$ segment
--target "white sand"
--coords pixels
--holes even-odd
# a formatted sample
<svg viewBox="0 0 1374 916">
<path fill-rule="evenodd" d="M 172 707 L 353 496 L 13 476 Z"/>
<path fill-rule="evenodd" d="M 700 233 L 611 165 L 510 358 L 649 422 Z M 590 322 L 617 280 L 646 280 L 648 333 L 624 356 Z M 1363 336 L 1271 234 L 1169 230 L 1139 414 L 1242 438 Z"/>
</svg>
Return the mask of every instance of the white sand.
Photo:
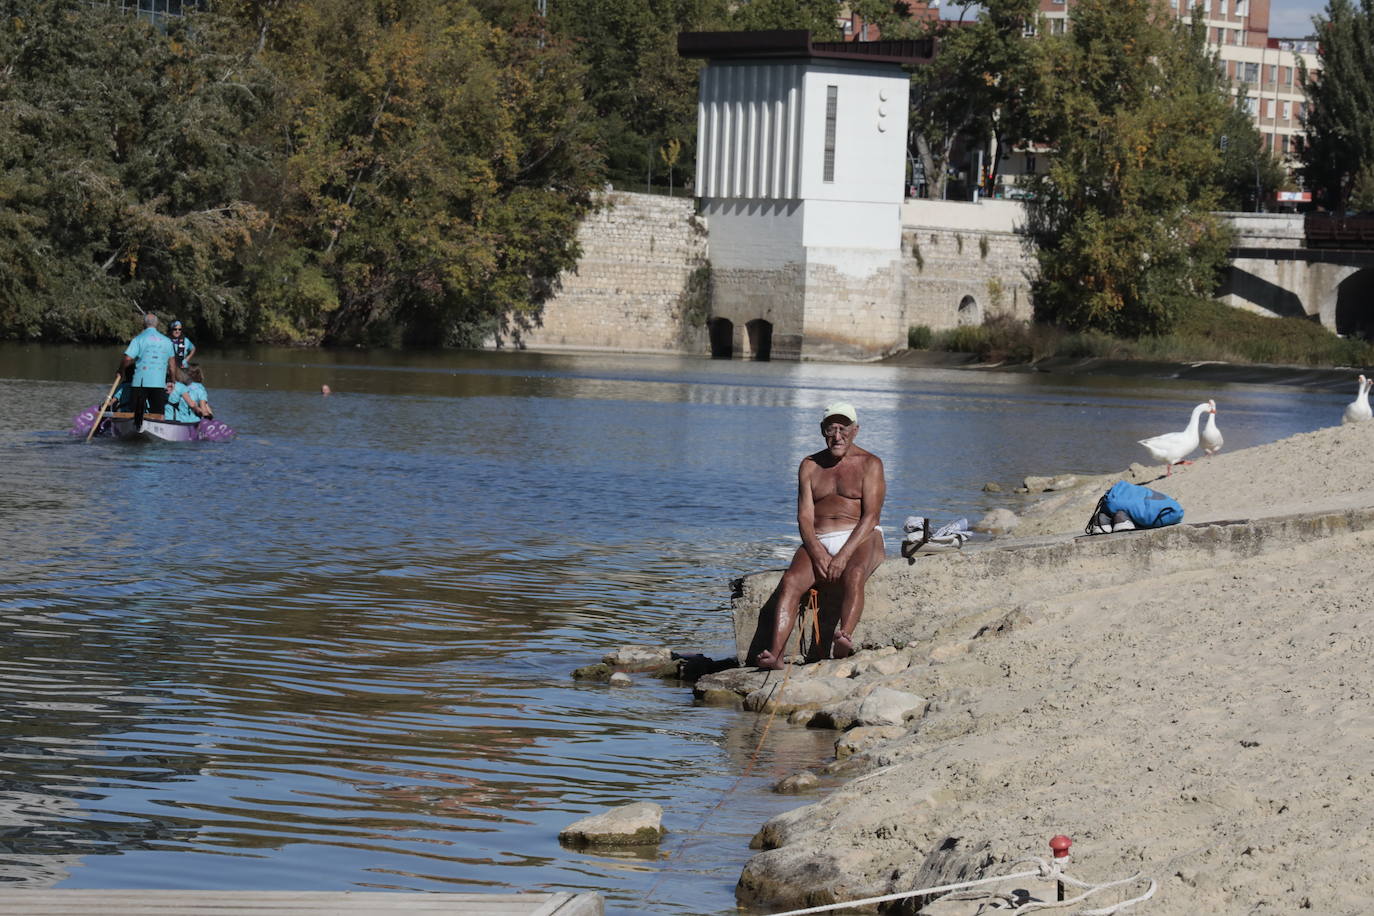
<svg viewBox="0 0 1374 916">
<path fill-rule="evenodd" d="M 771 826 L 785 845 L 767 856 L 810 856 L 818 880 L 842 897 L 907 888 L 926 851 L 947 835 L 989 840 L 1003 856 L 1046 855 L 1048 838 L 1062 832 L 1075 839 L 1074 875 L 1102 881 L 1142 871 L 1160 882 L 1156 898 L 1126 912 L 1176 916 L 1210 913 L 1374 913 L 1374 581 L 1369 572 L 1374 532 L 1333 536 L 1200 571 L 1150 577 L 1053 599 L 1037 610 L 1033 622 L 1000 637 L 973 640 L 966 655 L 904 674 L 908 687 L 932 698 L 933 710 L 915 734 L 867 754 L 863 767 L 884 768 Z M 1180 499 L 1190 521 L 1256 517 L 1330 508 L 1374 506 L 1374 423 L 1317 431 L 1253 449 L 1203 459 L 1151 485 Z M 1030 515 L 1016 534 L 1078 532 L 1111 476 L 1050 499 L 1049 511 Z"/>
</svg>

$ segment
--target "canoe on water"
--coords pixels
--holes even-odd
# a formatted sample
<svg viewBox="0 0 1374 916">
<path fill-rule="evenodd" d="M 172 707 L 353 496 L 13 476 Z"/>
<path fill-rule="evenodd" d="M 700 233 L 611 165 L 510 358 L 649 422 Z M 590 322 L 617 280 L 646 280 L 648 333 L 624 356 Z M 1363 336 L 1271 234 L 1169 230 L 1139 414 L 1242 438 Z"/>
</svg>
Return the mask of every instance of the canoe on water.
<svg viewBox="0 0 1374 916">
<path fill-rule="evenodd" d="M 234 430 L 222 421 L 211 419 L 184 423 L 165 419 L 159 414 L 145 414 L 141 426 L 135 428 L 133 414 L 129 412 L 105 412 L 95 433 L 95 437 L 128 440 L 183 442 L 202 441 L 227 441 L 235 435 Z M 89 407 L 73 417 L 70 435 L 86 437 L 101 407 L 97 404 Z"/>
</svg>

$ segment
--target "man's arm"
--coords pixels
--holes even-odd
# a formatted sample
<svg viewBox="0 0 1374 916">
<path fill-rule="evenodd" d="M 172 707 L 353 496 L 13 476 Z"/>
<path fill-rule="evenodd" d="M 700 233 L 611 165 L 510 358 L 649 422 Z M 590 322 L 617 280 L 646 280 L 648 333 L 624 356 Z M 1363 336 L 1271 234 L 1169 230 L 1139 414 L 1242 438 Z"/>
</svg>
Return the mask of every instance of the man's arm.
<svg viewBox="0 0 1374 916">
<path fill-rule="evenodd" d="M 804 549 L 810 557 L 817 575 L 820 579 L 826 579 L 831 558 L 829 553 L 820 542 L 816 535 L 814 525 L 814 498 L 812 490 L 811 478 L 814 467 L 809 458 L 802 460 L 798 473 L 797 522 Z"/>
<path fill-rule="evenodd" d="M 868 536 L 879 523 L 886 490 L 884 470 L 881 459 L 870 453 L 867 457 L 862 484 L 861 515 L 852 535 L 834 558 L 831 565 L 835 577 L 838 578 L 860 545 L 867 543 Z"/>
</svg>

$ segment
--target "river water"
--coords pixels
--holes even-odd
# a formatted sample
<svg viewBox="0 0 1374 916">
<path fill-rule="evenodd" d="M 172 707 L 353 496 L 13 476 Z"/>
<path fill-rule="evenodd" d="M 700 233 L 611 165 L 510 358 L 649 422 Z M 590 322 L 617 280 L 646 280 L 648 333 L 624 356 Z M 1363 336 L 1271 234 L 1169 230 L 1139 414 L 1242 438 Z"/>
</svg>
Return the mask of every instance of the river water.
<svg viewBox="0 0 1374 916">
<path fill-rule="evenodd" d="M 1214 396 L 1229 450 L 1336 423 L 1350 393 L 1305 388 L 862 365 L 727 362 L 656 356 L 257 350 L 202 354 L 213 405 L 239 435 L 230 444 L 136 445 L 69 438 L 69 417 L 102 397 L 117 361 L 117 349 L 0 344 L 0 713 L 0 879 L 9 887 L 463 891 L 598 890 L 612 913 L 730 913 L 749 838 L 766 818 L 806 801 L 770 793 L 777 778 L 829 757 L 833 734 L 774 723 L 760 749 L 761 717 L 692 704 L 688 688 L 641 677 L 628 689 L 573 682 L 569 672 L 621 644 L 667 645 L 720 658 L 731 653 L 727 582 L 740 574 L 783 565 L 797 543 L 793 510 L 797 461 L 818 447 L 820 407 L 841 396 L 859 406 L 860 443 L 884 457 L 889 485 L 885 523 L 899 527 L 905 514 L 975 518 L 1018 497 L 980 492 L 989 479 L 1009 489 L 1025 474 L 1110 471 L 1147 458 L 1135 439 L 1183 427 L 1193 403 Z M 661 803 L 669 835 L 658 852 L 618 855 L 561 849 L 556 833 L 578 817 L 637 799 Z"/>
</svg>

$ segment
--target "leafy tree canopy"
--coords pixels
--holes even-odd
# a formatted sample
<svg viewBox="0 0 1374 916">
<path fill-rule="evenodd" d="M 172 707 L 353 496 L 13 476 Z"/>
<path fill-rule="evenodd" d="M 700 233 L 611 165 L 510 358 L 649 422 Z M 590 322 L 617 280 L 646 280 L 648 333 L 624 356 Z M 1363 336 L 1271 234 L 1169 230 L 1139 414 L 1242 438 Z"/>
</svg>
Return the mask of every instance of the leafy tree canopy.
<svg viewBox="0 0 1374 916">
<path fill-rule="evenodd" d="M 1034 289 L 1037 317 L 1072 328 L 1093 328 L 1124 335 L 1167 332 L 1184 302 L 1211 295 L 1225 260 L 1228 236 L 1214 214 L 1220 195 L 1215 183 L 1220 158 L 1219 139 L 1230 109 L 1214 59 L 1207 51 L 1203 21 L 1179 22 L 1147 0 L 1081 0 L 1071 11 L 1071 27 L 1065 35 L 1047 37 L 1042 73 L 1044 89 L 1034 108 L 1038 134 L 1057 147 L 1047 176 L 1039 176 L 1029 214 L 1041 273 Z"/>
<path fill-rule="evenodd" d="M 141 307 L 186 318 L 198 340 L 237 338 L 296 342 L 473 345 L 493 334 L 515 334 L 535 320 L 560 271 L 577 262 L 576 230 L 601 179 L 601 160 L 581 93 L 582 68 L 569 46 L 512 14 L 509 28 L 496 27 L 468 0 L 224 0 L 159 32 L 131 16 L 76 0 L 6 0 L 0 38 L 0 252 L 11 267 L 0 280 L 0 335 L 104 340 L 128 334 Z M 483 0 L 490 16 L 504 15 L 501 0 Z"/>
<path fill-rule="evenodd" d="M 916 69 L 913 78 L 911 125 L 913 152 L 919 157 L 927 180 L 929 197 L 943 198 L 947 167 L 956 142 L 962 139 L 978 147 L 991 147 L 989 179 L 995 180 L 1003 151 L 1030 138 L 1029 104 L 1036 95 L 1039 70 L 1036 63 L 1044 44 L 1026 33 L 1037 20 L 1038 0 L 987 0 L 972 21 L 939 21 L 925 24 L 925 33 L 936 40 L 937 54 L 930 64 Z"/>
<path fill-rule="evenodd" d="M 135 18 L 85 3 L 10 0 L 0 16 L 0 262 L 0 335 L 58 340 L 103 339 L 125 335 L 145 307 L 194 320 L 202 339 L 242 332 L 249 322 L 245 290 L 233 275 L 234 258 L 265 223 L 266 214 L 244 194 L 244 179 L 262 163 L 262 153 L 246 135 L 262 111 L 264 73 L 236 65 L 213 47 L 213 32 L 196 32 L 179 22 L 163 34 Z"/>
<path fill-rule="evenodd" d="M 1218 143 L 1221 150 L 1221 160 L 1218 177 L 1221 194 L 1220 207 L 1225 210 L 1238 211 L 1258 211 L 1287 180 L 1287 172 L 1282 163 L 1269 151 L 1264 149 L 1262 136 L 1245 106 L 1245 93 L 1242 88 L 1237 94 L 1224 122 Z"/>
<path fill-rule="evenodd" d="M 1374 0 L 1328 0 L 1325 12 L 1314 21 L 1320 40 L 1319 52 L 1320 70 L 1311 71 L 1300 61 L 1299 74 L 1308 103 L 1306 115 L 1301 119 L 1308 139 L 1302 151 L 1302 175 L 1332 210 L 1343 211 L 1361 173 L 1374 165 Z"/>
</svg>

